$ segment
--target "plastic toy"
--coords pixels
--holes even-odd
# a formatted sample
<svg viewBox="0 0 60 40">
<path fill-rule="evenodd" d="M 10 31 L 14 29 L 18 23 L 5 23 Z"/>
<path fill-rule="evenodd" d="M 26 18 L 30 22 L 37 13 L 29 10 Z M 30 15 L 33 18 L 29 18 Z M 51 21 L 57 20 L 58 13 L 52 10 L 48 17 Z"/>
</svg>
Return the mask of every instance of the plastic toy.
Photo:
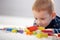
<svg viewBox="0 0 60 40">
<path fill-rule="evenodd" d="M 60 33 L 59 32 L 58 37 L 60 37 Z"/>
<path fill-rule="evenodd" d="M 48 33 L 42 33 L 42 35 L 45 39 L 46 38 L 48 37 Z"/>
<path fill-rule="evenodd" d="M 22 30 L 17 30 L 17 32 L 22 34 L 24 31 Z"/>
<path fill-rule="evenodd" d="M 29 31 L 30 32 L 26 32 L 27 35 L 32 35 L 33 33 Z"/>
<path fill-rule="evenodd" d="M 20 29 L 12 28 L 4 28 L 0 29 L 1 30 L 3 30 L 15 33 L 19 33 L 23 34 L 25 31 L 26 35 L 34 35 L 38 38 L 47 38 L 49 36 L 54 36 L 54 33 L 58 33 L 57 29 L 49 30 L 51 29 L 46 29 L 43 27 L 38 26 L 40 27 L 37 26 L 31 26 L 29 27 L 28 27 L 24 30 L 23 31 L 20 27 Z M 58 37 L 60 37 L 60 34 L 58 34 Z M 60 32 L 60 29 L 59 30 Z"/>
<path fill-rule="evenodd" d="M 45 28 L 43 27 L 38 27 L 38 30 L 45 30 Z"/>
<path fill-rule="evenodd" d="M 33 31 L 33 35 L 36 35 L 38 33 L 35 31 Z"/>
<path fill-rule="evenodd" d="M 4 30 L 9 31 L 11 32 L 13 28 L 7 28 Z"/>
<path fill-rule="evenodd" d="M 16 33 L 17 33 L 17 30 L 13 29 L 12 30 L 11 32 Z"/>
<path fill-rule="evenodd" d="M 38 38 L 42 38 L 42 34 L 37 34 L 36 37 Z"/>
<path fill-rule="evenodd" d="M 26 29 L 30 30 L 32 33 L 32 31 L 36 31 L 38 29 L 37 26 L 31 26 Z"/>
<path fill-rule="evenodd" d="M 34 35 L 38 38 L 45 38 L 43 37 L 47 38 L 48 37 L 48 33 L 45 33 L 44 29 L 45 31 L 45 28 L 43 27 L 31 26 L 32 27 L 28 27 L 25 31 L 27 35 Z"/>
<path fill-rule="evenodd" d="M 40 33 L 35 36 L 38 38 L 47 38 L 48 36 L 48 34 L 44 33 Z"/>
<path fill-rule="evenodd" d="M 38 34 L 39 33 L 41 33 L 41 30 L 36 30 L 35 32 Z"/>
<path fill-rule="evenodd" d="M 25 29 L 26 34 L 28 35 L 32 35 L 34 33 L 32 32 L 27 29 Z"/>
<path fill-rule="evenodd" d="M 46 30 L 42 30 L 42 32 L 47 33 L 48 33 L 49 36 L 52 36 L 54 34 L 53 31 L 53 30 L 46 29 L 48 30 L 44 29 Z"/>
</svg>

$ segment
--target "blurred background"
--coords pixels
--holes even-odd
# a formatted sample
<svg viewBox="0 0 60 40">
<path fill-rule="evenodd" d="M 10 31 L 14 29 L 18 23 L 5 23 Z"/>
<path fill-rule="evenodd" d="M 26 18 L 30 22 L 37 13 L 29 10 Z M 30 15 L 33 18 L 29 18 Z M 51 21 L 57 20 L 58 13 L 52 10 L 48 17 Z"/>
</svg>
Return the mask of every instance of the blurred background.
<svg viewBox="0 0 60 40">
<path fill-rule="evenodd" d="M 9 24 L 14 25 L 21 25 L 19 24 L 24 25 L 31 25 L 31 22 L 33 25 L 34 16 L 33 18 L 32 10 L 32 6 L 34 2 L 34 0 L 0 0 L 0 24 L 7 24 L 11 25 Z M 59 4 L 60 0 L 54 0 L 55 4 L 55 9 L 58 16 L 60 16 L 60 5 Z"/>
<path fill-rule="evenodd" d="M 0 0 L 0 24 L 4 25 L 2 24 L 7 25 L 13 25 L 22 26 L 31 25 L 32 21 L 33 23 L 33 18 L 32 9 L 31 11 L 32 5 L 34 0 Z"/>
<path fill-rule="evenodd" d="M 31 7 L 32 9 L 32 7 L 34 0 L 0 0 L 0 14 L 2 17 L 2 15 L 7 16 L 11 16 L 24 17 L 33 17 Z M 60 15 L 59 11 L 60 13 L 60 11 L 59 7 L 60 9 L 59 1 L 60 3 L 60 0 L 54 0 L 55 2 L 55 6 L 57 14 Z"/>
<path fill-rule="evenodd" d="M 31 10 L 32 4 L 34 0 L 0 0 L 0 15 L 12 16 L 23 17 L 32 17 L 32 11 Z"/>
</svg>

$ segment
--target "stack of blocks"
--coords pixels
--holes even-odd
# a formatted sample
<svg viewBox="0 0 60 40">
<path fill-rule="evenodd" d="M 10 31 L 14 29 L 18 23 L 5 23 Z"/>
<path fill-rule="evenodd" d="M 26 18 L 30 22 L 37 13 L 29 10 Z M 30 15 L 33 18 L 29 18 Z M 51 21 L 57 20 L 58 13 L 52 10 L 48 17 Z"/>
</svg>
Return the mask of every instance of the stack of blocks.
<svg viewBox="0 0 60 40">
<path fill-rule="evenodd" d="M 53 35 L 53 32 L 51 31 L 47 30 L 49 31 L 46 31 L 44 27 L 40 27 L 34 26 L 29 26 L 31 27 L 27 27 L 27 29 L 25 31 L 27 35 L 34 35 L 38 38 L 46 38 L 50 35 L 52 35 L 47 32 L 51 32 L 52 32 Z M 45 34 L 45 32 L 46 32 L 46 33 Z M 49 34 L 49 35 L 48 36 L 48 34 Z"/>
</svg>

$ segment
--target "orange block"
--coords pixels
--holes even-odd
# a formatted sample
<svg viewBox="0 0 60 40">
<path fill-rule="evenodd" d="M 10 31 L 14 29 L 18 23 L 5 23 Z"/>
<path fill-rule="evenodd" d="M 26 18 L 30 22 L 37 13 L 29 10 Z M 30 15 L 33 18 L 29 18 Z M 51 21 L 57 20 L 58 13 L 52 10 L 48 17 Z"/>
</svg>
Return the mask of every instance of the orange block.
<svg viewBox="0 0 60 40">
<path fill-rule="evenodd" d="M 26 32 L 27 35 L 32 35 L 34 33 L 32 32 Z"/>
</svg>

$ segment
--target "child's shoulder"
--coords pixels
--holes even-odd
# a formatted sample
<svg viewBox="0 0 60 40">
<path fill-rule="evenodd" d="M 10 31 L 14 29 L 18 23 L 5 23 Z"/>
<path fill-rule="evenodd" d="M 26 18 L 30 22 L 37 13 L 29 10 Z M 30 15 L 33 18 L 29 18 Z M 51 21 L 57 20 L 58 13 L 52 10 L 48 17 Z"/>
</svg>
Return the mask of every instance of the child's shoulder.
<svg viewBox="0 0 60 40">
<path fill-rule="evenodd" d="M 60 19 L 59 15 L 58 17 L 57 15 L 56 18 Z"/>
<path fill-rule="evenodd" d="M 58 16 L 56 16 L 55 21 L 60 22 L 60 17 Z"/>
<path fill-rule="evenodd" d="M 58 16 L 56 16 L 55 20 L 54 18 L 55 22 L 54 20 L 54 25 L 56 28 L 60 28 L 60 17 Z"/>
<path fill-rule="evenodd" d="M 53 28 L 59 29 L 60 27 L 60 17 L 59 16 L 55 16 L 57 17 L 53 20 L 51 22 L 46 28 L 52 28 L 55 29 Z"/>
</svg>

